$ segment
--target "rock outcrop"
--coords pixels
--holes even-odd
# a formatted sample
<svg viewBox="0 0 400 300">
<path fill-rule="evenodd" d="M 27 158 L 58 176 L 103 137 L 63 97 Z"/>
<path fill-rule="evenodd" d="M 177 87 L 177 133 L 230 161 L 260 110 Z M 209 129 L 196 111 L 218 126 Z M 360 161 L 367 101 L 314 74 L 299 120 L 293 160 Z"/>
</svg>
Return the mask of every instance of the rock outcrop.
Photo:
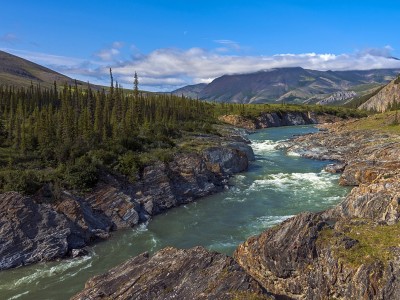
<svg viewBox="0 0 400 300">
<path fill-rule="evenodd" d="M 357 93 L 353 91 L 349 91 L 343 90 L 334 93 L 328 97 L 321 100 L 316 103 L 322 105 L 328 105 L 337 102 L 342 102 L 346 100 L 350 99 L 358 95 L 357 94 Z"/>
<path fill-rule="evenodd" d="M 342 219 L 335 221 L 324 218 L 321 214 L 309 213 L 304 213 L 290 219 L 256 237 L 251 238 L 238 247 L 234 255 L 239 264 L 251 275 L 279 299 L 344 299 L 399 299 L 400 295 L 400 261 L 399 257 L 400 249 L 399 245 L 395 245 L 399 240 L 398 236 L 391 242 L 383 235 L 392 234 L 396 237 L 399 232 L 398 225 L 393 230 L 387 225 L 381 225 L 370 220 L 356 219 Z M 376 244 L 371 245 L 372 240 L 377 240 Z"/>
<path fill-rule="evenodd" d="M 377 111 L 378 112 L 384 112 L 388 110 L 391 106 L 400 102 L 400 76 L 399 78 L 393 80 L 375 95 L 358 107 L 360 109 Z"/>
<path fill-rule="evenodd" d="M 84 231 L 74 224 L 63 214 L 58 213 L 48 205 L 35 203 L 31 198 L 24 197 L 17 193 L 11 192 L 0 195 L 0 269 L 6 269 L 32 263 L 43 260 L 50 260 L 67 255 L 71 248 L 82 248 L 85 244 L 86 237 Z"/>
<path fill-rule="evenodd" d="M 45 197 L 45 187 L 35 197 L 24 197 L 18 193 L 12 192 L 0 195 L 0 270 L 74 255 L 76 251 L 96 241 L 108 238 L 111 231 L 134 226 L 149 219 L 154 216 L 174 207 L 191 202 L 197 199 L 223 190 L 232 174 L 244 171 L 248 168 L 249 162 L 255 158 L 250 146 L 235 139 L 220 138 L 220 145 L 215 144 L 198 153 L 177 153 L 169 163 L 159 162 L 145 167 L 137 182 L 133 183 L 120 176 L 107 173 L 103 173 L 93 191 L 84 196 L 79 196 L 64 190 L 59 201 L 50 203 Z"/>
<path fill-rule="evenodd" d="M 274 112 L 272 113 L 263 113 L 257 117 L 246 117 L 239 115 L 223 115 L 219 117 L 219 120 L 232 125 L 250 130 L 260 129 L 272 127 L 290 126 L 297 125 L 302 125 L 324 123 L 330 123 L 338 121 L 342 119 L 334 115 L 322 114 L 316 114 L 312 112 L 302 113 L 304 112 Z"/>
<path fill-rule="evenodd" d="M 152 299 L 156 300 L 175 299 L 273 299 L 259 283 L 247 274 L 243 270 L 232 258 L 222 254 L 208 251 L 200 246 L 186 250 L 181 250 L 170 247 L 159 251 L 151 257 L 146 253 L 137 256 L 103 274 L 90 279 L 86 284 L 84 290 L 72 298 L 74 300 L 93 299 Z"/>
<path fill-rule="evenodd" d="M 316 159 L 332 159 L 340 161 L 335 165 L 328 166 L 332 172 L 343 171 L 340 184 L 356 186 L 342 203 L 331 209 L 320 213 L 304 213 L 287 220 L 281 224 L 249 239 L 237 248 L 234 257 L 241 266 L 270 292 L 283 299 L 400 299 L 400 168 L 400 136 L 381 133 L 377 131 L 354 130 L 353 121 L 325 126 L 325 130 L 315 134 L 298 137 L 286 144 L 288 151 L 294 151 L 304 156 Z"/>
</svg>

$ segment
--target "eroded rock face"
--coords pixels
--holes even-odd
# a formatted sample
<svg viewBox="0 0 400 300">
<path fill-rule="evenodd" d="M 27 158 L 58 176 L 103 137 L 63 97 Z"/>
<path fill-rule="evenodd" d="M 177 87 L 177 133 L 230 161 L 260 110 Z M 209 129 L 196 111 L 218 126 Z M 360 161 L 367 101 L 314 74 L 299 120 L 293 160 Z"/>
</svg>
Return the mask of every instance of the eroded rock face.
<svg viewBox="0 0 400 300">
<path fill-rule="evenodd" d="M 233 174 L 248 169 L 249 160 L 255 159 L 251 147 L 244 142 L 222 139 L 221 146 L 208 148 L 201 153 L 179 153 L 168 163 L 159 162 L 146 167 L 136 183 L 131 183 L 121 176 L 104 173 L 100 176 L 100 180 L 91 193 L 84 196 L 79 196 L 67 191 L 62 192 L 60 201 L 51 203 L 42 197 L 47 193 L 43 190 L 34 197 L 24 197 L 17 193 L 11 192 L 0 195 L 0 270 L 30 264 L 44 260 L 50 260 L 78 254 L 74 249 L 80 249 L 96 241 L 108 238 L 111 231 L 121 228 L 131 227 L 148 220 L 153 216 L 171 208 L 193 201 L 201 197 L 223 190 L 229 177 Z"/>
<path fill-rule="evenodd" d="M 285 295 L 291 297 L 299 297 L 305 294 L 306 280 L 302 271 L 318 257 L 316 245 L 318 234 L 327 224 L 319 215 L 308 213 L 303 213 L 284 222 L 280 225 L 264 232 L 260 235 L 249 239 L 238 247 L 234 254 L 234 258 L 245 270 L 273 293 L 277 295 Z"/>
<path fill-rule="evenodd" d="M 169 247 L 161 250 L 150 257 L 147 253 L 141 254 L 114 268 L 102 275 L 94 277 L 87 282 L 83 291 L 72 298 L 73 300 L 84 299 L 141 299 L 145 300 L 152 299 L 156 300 L 173 299 L 272 299 L 260 284 L 244 272 L 242 268 L 231 258 L 225 255 L 208 251 L 200 246 L 186 250 Z"/>
<path fill-rule="evenodd" d="M 49 205 L 35 203 L 31 198 L 22 196 L 14 192 L 9 192 L 0 195 L 0 270 L 26 265 L 45 260 L 53 260 L 65 256 L 73 248 L 82 248 L 85 244 L 85 235 L 83 231 L 68 220 L 68 218 L 52 209 Z"/>
<path fill-rule="evenodd" d="M 360 106 L 359 109 L 372 110 L 376 111 L 381 112 L 387 111 L 394 102 L 396 103 L 400 102 L 400 82 L 399 77 L 389 83 L 374 96 Z"/>
<path fill-rule="evenodd" d="M 379 222 L 384 222 L 390 225 L 397 223 L 400 219 L 400 176 L 396 176 L 391 178 L 383 178 L 380 180 L 367 184 L 362 184 L 359 186 L 354 188 L 344 201 L 332 209 L 327 211 L 325 214 L 332 218 L 367 218 Z"/>
<path fill-rule="evenodd" d="M 334 222 L 320 214 L 305 213 L 292 218 L 256 237 L 251 238 L 237 248 L 234 257 L 243 268 L 263 285 L 270 292 L 283 299 L 398 299 L 400 292 L 396 288 L 400 285 L 399 268 L 399 255 L 400 247 L 387 247 L 388 259 L 371 257 L 359 257 L 353 253 L 363 253 L 361 249 L 366 246 L 365 237 L 369 231 L 383 225 L 369 221 L 363 221 L 359 219 L 345 219 Z M 361 242 L 353 237 L 357 235 L 357 229 L 361 232 Z"/>
</svg>

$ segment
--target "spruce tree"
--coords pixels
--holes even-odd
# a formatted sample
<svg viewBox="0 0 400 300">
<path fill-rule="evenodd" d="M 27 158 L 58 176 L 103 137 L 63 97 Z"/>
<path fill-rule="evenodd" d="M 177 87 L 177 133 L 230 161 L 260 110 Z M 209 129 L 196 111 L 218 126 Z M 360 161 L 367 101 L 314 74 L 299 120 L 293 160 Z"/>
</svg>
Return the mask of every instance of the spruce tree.
<svg viewBox="0 0 400 300">
<path fill-rule="evenodd" d="M 134 79 L 134 95 L 137 100 L 139 93 L 139 91 L 138 87 L 139 83 L 138 76 L 135 70 Z"/>
</svg>

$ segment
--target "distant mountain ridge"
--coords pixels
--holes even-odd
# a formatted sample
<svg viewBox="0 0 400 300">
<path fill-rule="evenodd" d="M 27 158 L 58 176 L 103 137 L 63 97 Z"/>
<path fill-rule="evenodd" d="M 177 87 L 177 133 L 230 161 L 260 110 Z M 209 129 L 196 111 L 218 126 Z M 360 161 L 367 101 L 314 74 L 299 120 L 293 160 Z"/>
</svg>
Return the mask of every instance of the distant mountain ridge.
<svg viewBox="0 0 400 300">
<path fill-rule="evenodd" d="M 183 95 L 183 96 L 191 98 L 196 99 L 201 92 L 207 85 L 206 83 L 199 83 L 201 84 L 188 85 L 173 91 L 172 94 L 179 96 Z"/>
<path fill-rule="evenodd" d="M 342 103 L 356 96 L 361 96 L 368 93 L 372 89 L 389 82 L 400 73 L 400 69 L 379 69 L 362 71 L 320 71 L 305 69 L 298 67 L 293 68 L 279 68 L 245 74 L 225 75 L 217 78 L 207 85 L 197 85 L 187 86 L 172 92 L 174 94 L 180 93 L 193 98 L 221 102 L 248 103 L 272 103 L 276 102 L 299 103 L 316 103 L 320 102 L 322 104 L 340 102 Z"/>
</svg>

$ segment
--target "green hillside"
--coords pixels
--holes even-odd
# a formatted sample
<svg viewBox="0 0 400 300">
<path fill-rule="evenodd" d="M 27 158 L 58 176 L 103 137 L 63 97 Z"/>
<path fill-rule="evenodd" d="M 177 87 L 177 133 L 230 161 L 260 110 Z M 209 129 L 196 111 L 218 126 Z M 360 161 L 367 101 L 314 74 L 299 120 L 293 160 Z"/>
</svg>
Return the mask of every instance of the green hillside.
<svg viewBox="0 0 400 300">
<path fill-rule="evenodd" d="M 60 87 L 66 83 L 69 84 L 74 84 L 74 79 L 27 60 L 0 50 L 0 85 L 19 87 L 28 87 L 32 84 L 35 86 L 40 84 L 43 87 L 49 88 L 53 86 L 55 80 Z M 78 80 L 77 82 L 78 86 L 86 86 L 87 83 Z"/>
</svg>

